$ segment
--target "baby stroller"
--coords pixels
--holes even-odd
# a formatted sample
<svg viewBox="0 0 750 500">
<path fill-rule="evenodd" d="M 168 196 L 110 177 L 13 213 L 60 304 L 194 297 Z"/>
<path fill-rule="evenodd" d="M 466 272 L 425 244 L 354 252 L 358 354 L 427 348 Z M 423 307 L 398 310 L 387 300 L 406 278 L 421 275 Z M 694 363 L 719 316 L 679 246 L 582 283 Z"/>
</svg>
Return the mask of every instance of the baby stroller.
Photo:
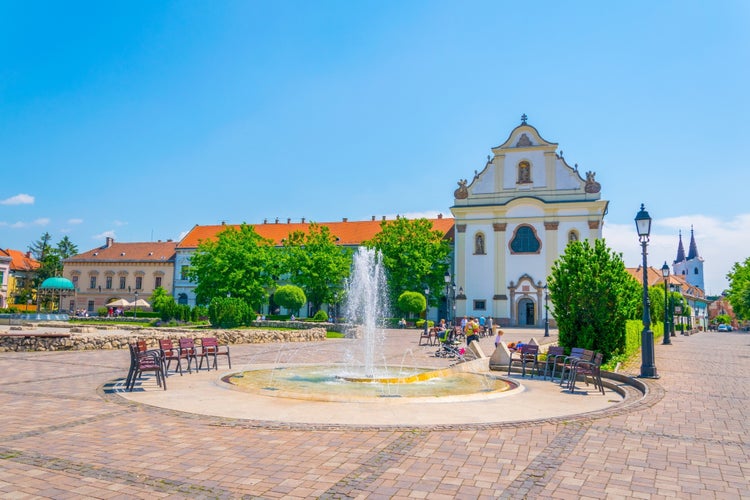
<svg viewBox="0 0 750 500">
<path fill-rule="evenodd" d="M 463 355 L 465 351 L 460 342 L 451 336 L 451 331 L 446 329 L 442 331 L 438 332 L 438 339 L 440 343 L 440 347 L 435 354 L 436 357 L 445 358 L 454 358 L 463 359 Z"/>
</svg>

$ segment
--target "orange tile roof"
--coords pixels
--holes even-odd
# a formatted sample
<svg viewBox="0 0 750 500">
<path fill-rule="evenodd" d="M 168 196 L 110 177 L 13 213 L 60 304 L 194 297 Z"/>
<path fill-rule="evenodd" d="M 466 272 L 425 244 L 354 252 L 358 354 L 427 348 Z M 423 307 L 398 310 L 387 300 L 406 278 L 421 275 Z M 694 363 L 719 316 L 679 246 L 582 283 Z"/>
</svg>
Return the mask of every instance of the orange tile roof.
<svg viewBox="0 0 750 500">
<path fill-rule="evenodd" d="M 357 221 L 321 222 L 317 225 L 327 226 L 332 234 L 339 238 L 338 243 L 342 245 L 352 246 L 359 245 L 363 242 L 371 239 L 380 232 L 381 220 L 371 220 L 369 221 Z M 283 239 L 287 238 L 289 234 L 295 231 L 307 231 L 311 223 L 306 222 L 293 223 L 274 223 L 251 224 L 259 235 L 272 241 L 277 245 L 281 245 Z M 239 228 L 239 225 L 221 225 L 194 226 L 178 244 L 177 248 L 196 248 L 200 242 L 215 239 L 217 234 L 229 227 Z M 438 230 L 444 233 L 447 239 L 453 239 L 454 218 L 438 218 L 428 219 L 432 224 L 434 230 Z"/>
<path fill-rule="evenodd" d="M 31 258 L 30 252 L 24 252 L 12 249 L 5 249 L 5 252 L 12 258 L 10 268 L 13 271 L 33 271 L 40 267 L 41 264 L 32 257 Z"/>
<path fill-rule="evenodd" d="M 160 262 L 172 260 L 175 255 L 175 250 L 177 243 L 173 241 L 165 242 L 145 242 L 123 243 L 112 242 L 110 246 L 104 245 L 76 255 L 64 261 L 65 263 L 88 262 L 116 262 L 147 261 Z"/>
<path fill-rule="evenodd" d="M 692 297 L 701 298 L 705 297 L 704 291 L 697 287 L 688 283 L 685 276 L 670 274 L 667 280 L 667 284 L 674 284 L 678 286 L 684 295 L 688 295 Z M 664 280 L 660 268 L 658 269 L 649 266 L 647 272 L 648 286 L 663 286 Z M 636 268 L 626 268 L 626 271 L 638 281 L 642 285 L 642 269 L 640 266 Z"/>
</svg>

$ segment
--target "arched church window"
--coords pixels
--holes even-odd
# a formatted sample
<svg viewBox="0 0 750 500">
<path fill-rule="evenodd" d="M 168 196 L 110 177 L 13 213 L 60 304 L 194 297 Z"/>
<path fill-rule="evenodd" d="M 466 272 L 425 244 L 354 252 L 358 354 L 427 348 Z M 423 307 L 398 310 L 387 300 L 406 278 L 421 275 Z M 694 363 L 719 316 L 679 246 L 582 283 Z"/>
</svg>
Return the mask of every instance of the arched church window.
<svg viewBox="0 0 750 500">
<path fill-rule="evenodd" d="M 684 275 L 686 274 L 685 270 L 682 270 L 681 274 Z"/>
<path fill-rule="evenodd" d="M 483 233 L 480 232 L 475 235 L 475 245 L 474 254 L 485 254 L 485 238 Z"/>
<path fill-rule="evenodd" d="M 695 275 L 699 274 L 699 272 L 698 268 L 695 268 L 694 270 L 694 274 L 697 274 Z"/>
<path fill-rule="evenodd" d="M 521 225 L 516 230 L 510 244 L 511 249 L 513 253 L 538 253 L 540 249 L 541 244 L 535 233 L 534 229 L 530 226 L 526 225 Z"/>
<path fill-rule="evenodd" d="M 518 165 L 518 179 L 517 183 L 519 184 L 532 183 L 531 179 L 530 164 L 528 161 L 521 161 Z"/>
<path fill-rule="evenodd" d="M 568 242 L 572 242 L 579 241 L 579 235 L 577 231 L 573 230 L 571 230 L 568 234 Z"/>
</svg>

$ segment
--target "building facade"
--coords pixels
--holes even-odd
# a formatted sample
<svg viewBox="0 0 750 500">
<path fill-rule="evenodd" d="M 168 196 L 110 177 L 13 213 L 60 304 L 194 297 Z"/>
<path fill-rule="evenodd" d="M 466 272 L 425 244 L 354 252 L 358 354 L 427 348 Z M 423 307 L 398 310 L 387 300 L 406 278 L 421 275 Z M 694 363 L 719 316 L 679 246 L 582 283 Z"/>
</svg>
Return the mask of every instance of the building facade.
<svg viewBox="0 0 750 500">
<path fill-rule="evenodd" d="M 521 123 L 502 144 L 494 148 L 482 170 L 475 172 L 471 181 L 459 180 L 451 210 L 455 219 L 454 273 L 459 287 L 456 303 L 457 315 L 492 316 L 502 325 L 523 326 L 543 326 L 547 278 L 554 262 L 570 241 L 586 239 L 592 243 L 602 237 L 603 220 L 609 202 L 601 200 L 600 185 L 591 171 L 582 176 L 577 166 L 571 167 L 557 150 L 557 144 L 546 141 L 533 126 L 529 125 L 524 114 Z"/>
<path fill-rule="evenodd" d="M 36 310 L 36 291 L 34 288 L 34 283 L 40 263 L 33 258 L 30 252 L 24 252 L 12 249 L 6 249 L 2 252 L 11 258 L 7 280 L 7 307 L 14 307 L 20 310 Z"/>
<path fill-rule="evenodd" d="M 161 242 L 116 243 L 113 239 L 108 237 L 104 246 L 95 248 L 67 259 L 63 263 L 63 276 L 73 282 L 76 291 L 75 296 L 63 307 L 74 313 L 84 308 L 89 314 L 111 302 L 122 298 L 133 303 L 136 298 L 145 300 L 150 303 L 150 298 L 155 288 L 162 287 L 170 294 L 173 289 L 174 265 L 176 242 L 171 241 Z"/>
<path fill-rule="evenodd" d="M 222 225 L 194 226 L 179 243 L 176 248 L 174 275 L 174 296 L 178 303 L 192 306 L 196 305 L 195 296 L 195 284 L 188 279 L 187 274 L 191 258 L 201 242 L 215 240 L 219 233 L 231 227 L 237 229 L 240 225 Z M 336 237 L 337 244 L 354 249 L 380 232 L 382 223 L 386 218 L 377 219 L 374 215 L 369 221 L 350 221 L 346 218 L 338 222 L 321 222 L 317 225 L 328 227 L 331 234 Z M 277 219 L 272 222 L 265 221 L 261 224 L 253 224 L 255 231 L 262 237 L 270 240 L 278 247 L 282 246 L 285 238 L 295 231 L 308 232 L 310 224 L 303 219 L 299 222 L 292 222 L 290 218 L 284 223 Z M 440 216 L 428 220 L 432 223 L 432 228 L 442 232 L 449 241 L 453 238 L 453 219 Z M 270 302 L 261 313 L 278 314 L 271 295 Z M 328 315 L 335 316 L 335 311 L 328 310 Z M 305 318 L 308 314 L 303 310 L 300 315 Z"/>
<path fill-rule="evenodd" d="M 11 256 L 4 250 L 0 248 L 0 309 L 7 308 L 9 303 L 8 298 L 8 284 L 10 277 Z"/>
</svg>

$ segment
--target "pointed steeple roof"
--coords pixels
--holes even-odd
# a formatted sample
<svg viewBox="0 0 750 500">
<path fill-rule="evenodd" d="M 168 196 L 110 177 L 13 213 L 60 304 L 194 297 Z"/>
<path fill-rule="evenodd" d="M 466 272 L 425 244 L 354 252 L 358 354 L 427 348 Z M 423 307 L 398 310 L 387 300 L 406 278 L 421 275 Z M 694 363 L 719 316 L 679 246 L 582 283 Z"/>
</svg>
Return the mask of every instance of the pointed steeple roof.
<svg viewBox="0 0 750 500">
<path fill-rule="evenodd" d="M 699 256 L 697 248 L 697 245 L 694 237 L 694 233 L 692 225 L 691 226 L 691 239 L 688 253 L 687 260 L 691 260 L 696 258 Z"/>
<path fill-rule="evenodd" d="M 685 260 L 685 253 L 683 244 L 681 236 L 681 231 L 680 229 L 679 236 L 679 243 L 678 247 L 677 256 L 674 262 L 677 263 L 677 262 L 681 262 Z"/>
</svg>

